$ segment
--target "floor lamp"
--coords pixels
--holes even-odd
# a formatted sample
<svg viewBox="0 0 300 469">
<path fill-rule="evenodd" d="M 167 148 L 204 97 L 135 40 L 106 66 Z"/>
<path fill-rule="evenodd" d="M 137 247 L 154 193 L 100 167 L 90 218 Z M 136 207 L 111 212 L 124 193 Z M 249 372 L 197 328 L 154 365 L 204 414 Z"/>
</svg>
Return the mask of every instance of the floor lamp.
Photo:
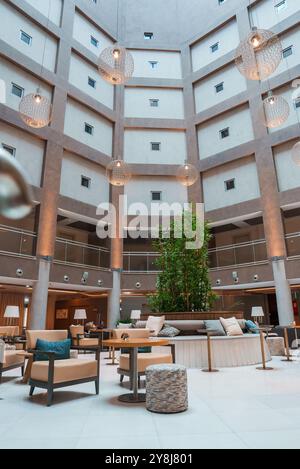
<svg viewBox="0 0 300 469">
<path fill-rule="evenodd" d="M 13 319 L 19 319 L 20 315 L 20 310 L 19 306 L 16 306 L 10 305 L 6 307 L 4 315 L 4 318 L 7 318 L 9 323 L 9 326 L 13 325 Z"/>
<path fill-rule="evenodd" d="M 84 322 L 87 318 L 87 314 L 85 309 L 76 309 L 75 312 L 74 316 L 74 320 L 81 321 L 82 321 L 82 325 L 84 326 Z"/>
<path fill-rule="evenodd" d="M 254 321 L 258 323 L 259 325 L 262 321 L 263 316 L 264 318 L 264 312 L 262 307 L 260 306 L 255 306 L 257 307 L 252 307 L 251 317 L 255 320 Z"/>
</svg>

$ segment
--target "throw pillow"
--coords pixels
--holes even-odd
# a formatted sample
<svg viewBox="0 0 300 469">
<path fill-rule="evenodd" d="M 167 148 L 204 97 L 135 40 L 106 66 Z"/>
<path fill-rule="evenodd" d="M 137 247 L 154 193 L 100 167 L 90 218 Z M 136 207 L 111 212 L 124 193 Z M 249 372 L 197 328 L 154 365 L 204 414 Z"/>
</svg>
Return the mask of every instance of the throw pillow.
<svg viewBox="0 0 300 469">
<path fill-rule="evenodd" d="M 235 317 L 227 319 L 221 318 L 220 319 L 221 323 L 225 331 L 228 336 L 242 336 L 243 334 L 243 332 L 236 318 Z"/>
<path fill-rule="evenodd" d="M 239 319 L 237 320 L 243 332 L 245 333 L 247 332 L 246 321 L 245 319 Z"/>
<path fill-rule="evenodd" d="M 149 316 L 146 324 L 146 328 L 150 330 L 152 336 L 157 336 L 163 327 L 165 320 L 165 316 L 157 317 L 153 316 Z"/>
<path fill-rule="evenodd" d="M 251 320 L 247 320 L 246 323 L 247 331 L 254 334 L 259 334 L 259 331 L 257 325 Z"/>
<path fill-rule="evenodd" d="M 180 334 L 180 330 L 179 330 L 176 328 L 167 324 L 163 327 L 163 329 L 158 333 L 158 337 L 170 337 L 170 338 L 178 336 Z"/>
<path fill-rule="evenodd" d="M 36 346 L 36 351 L 53 352 L 55 353 L 55 359 L 59 360 L 68 359 L 70 358 L 71 339 L 67 339 L 62 341 L 54 342 L 49 342 L 41 339 L 37 339 Z M 48 361 L 47 355 L 41 353 L 35 355 L 35 361 Z"/>
<path fill-rule="evenodd" d="M 214 332 L 214 336 L 224 336 L 226 335 L 223 327 L 220 321 L 221 320 L 206 320 L 204 321 L 206 330 Z"/>
</svg>

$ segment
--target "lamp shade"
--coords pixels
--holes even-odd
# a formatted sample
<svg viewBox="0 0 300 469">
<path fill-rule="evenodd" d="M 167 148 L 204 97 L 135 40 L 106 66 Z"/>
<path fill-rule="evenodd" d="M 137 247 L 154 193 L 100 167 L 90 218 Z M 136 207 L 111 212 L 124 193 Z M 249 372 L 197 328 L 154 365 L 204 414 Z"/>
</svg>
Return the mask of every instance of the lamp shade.
<svg viewBox="0 0 300 469">
<path fill-rule="evenodd" d="M 251 316 L 254 317 L 264 317 L 264 312 L 262 307 L 260 306 L 256 306 L 258 307 L 252 307 L 252 309 Z"/>
<path fill-rule="evenodd" d="M 87 319 L 87 314 L 85 309 L 77 309 L 75 310 L 74 319 L 77 320 L 82 320 Z"/>
<path fill-rule="evenodd" d="M 132 310 L 131 313 L 131 319 L 134 320 L 139 320 L 141 317 L 141 311 L 139 310 Z"/>
<path fill-rule="evenodd" d="M 5 312 L 4 315 L 5 318 L 19 318 L 20 316 L 20 310 L 18 306 L 6 306 Z"/>
</svg>

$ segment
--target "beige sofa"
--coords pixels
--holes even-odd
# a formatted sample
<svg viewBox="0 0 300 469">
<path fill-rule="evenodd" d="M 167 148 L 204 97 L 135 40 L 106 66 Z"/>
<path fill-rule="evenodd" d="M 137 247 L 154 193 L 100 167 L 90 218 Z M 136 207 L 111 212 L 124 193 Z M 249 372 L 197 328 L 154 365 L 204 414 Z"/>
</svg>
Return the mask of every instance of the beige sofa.
<svg viewBox="0 0 300 469">
<path fill-rule="evenodd" d="M 0 358 L 0 385 L 2 380 L 2 375 L 3 373 L 13 369 L 21 368 L 21 372 L 23 377 L 24 371 L 25 360 L 24 356 L 20 355 L 18 351 L 14 350 L 5 350 L 5 345 L 3 341 L 1 341 L 0 345 L 1 349 Z"/>
</svg>

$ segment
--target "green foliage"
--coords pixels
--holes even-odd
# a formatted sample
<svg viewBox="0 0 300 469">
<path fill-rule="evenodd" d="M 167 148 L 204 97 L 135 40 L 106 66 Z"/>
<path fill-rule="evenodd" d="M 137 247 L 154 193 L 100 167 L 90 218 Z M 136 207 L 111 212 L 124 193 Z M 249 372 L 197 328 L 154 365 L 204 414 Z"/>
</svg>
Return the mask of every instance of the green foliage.
<svg viewBox="0 0 300 469">
<path fill-rule="evenodd" d="M 204 242 L 201 249 L 186 249 L 186 242 L 190 240 L 183 235 L 179 240 L 174 236 L 175 230 L 175 225 L 173 221 L 170 228 L 170 235 L 168 239 L 164 238 L 161 230 L 159 239 L 154 242 L 154 246 L 160 254 L 156 262 L 159 272 L 156 288 L 157 292 L 149 297 L 148 302 L 153 311 L 162 312 L 179 312 L 202 311 L 208 311 L 212 306 L 217 297 L 212 291 L 209 277 L 208 260 L 208 244 L 211 236 L 207 222 L 204 226 Z M 192 222 L 193 230 L 196 230 L 196 215 L 192 215 Z"/>
</svg>

